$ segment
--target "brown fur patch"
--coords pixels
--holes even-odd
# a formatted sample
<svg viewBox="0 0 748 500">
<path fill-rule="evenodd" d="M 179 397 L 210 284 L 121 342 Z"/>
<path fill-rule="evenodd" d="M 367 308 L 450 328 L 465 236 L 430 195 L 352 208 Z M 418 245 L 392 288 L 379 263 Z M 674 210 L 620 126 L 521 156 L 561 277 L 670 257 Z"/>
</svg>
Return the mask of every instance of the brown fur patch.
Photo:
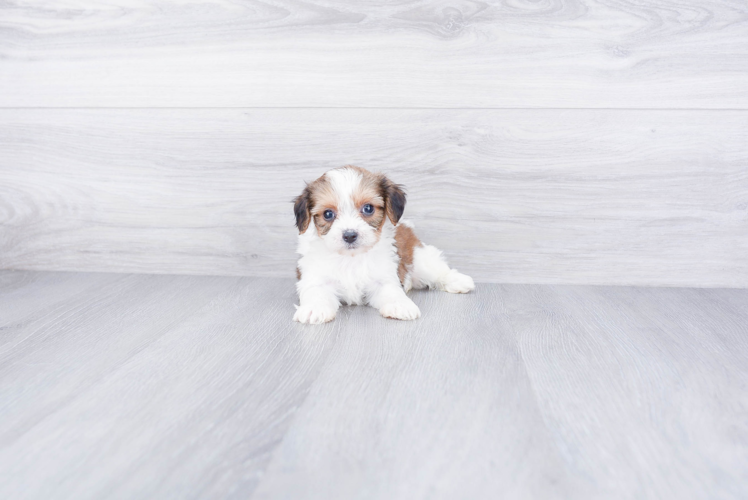
<svg viewBox="0 0 748 500">
<path fill-rule="evenodd" d="M 324 175 L 308 185 L 309 194 L 309 212 L 311 217 L 320 236 L 324 236 L 330 229 L 334 220 L 330 221 L 326 221 L 323 216 L 324 211 L 328 209 L 332 210 L 337 214 L 337 199 L 331 185 Z"/>
<path fill-rule="evenodd" d="M 358 187 L 353 194 L 353 201 L 355 206 L 360 209 L 364 205 L 368 203 L 372 204 L 375 208 L 384 208 L 384 201 L 383 194 L 381 190 L 380 181 L 378 176 L 367 171 L 362 172 L 362 179 Z"/>
<path fill-rule="evenodd" d="M 398 256 L 400 260 L 398 267 L 398 274 L 401 284 L 403 284 L 406 276 L 413 263 L 413 254 L 416 247 L 422 246 L 422 244 L 415 234 L 412 228 L 404 225 L 397 225 L 395 235 L 395 240 Z"/>
<path fill-rule="evenodd" d="M 343 168 L 351 169 L 361 174 L 361 182 L 358 188 L 353 195 L 353 201 L 355 206 L 360 210 L 368 203 L 374 207 L 375 211 L 370 217 L 360 212 L 360 216 L 371 226 L 381 233 L 384 223 L 385 217 L 391 213 L 387 202 L 389 193 L 388 188 L 391 184 L 383 174 L 373 173 L 365 169 L 353 165 L 349 165 Z"/>
<path fill-rule="evenodd" d="M 313 214 L 313 220 L 317 231 L 320 236 L 323 236 L 327 234 L 331 228 L 334 221 L 334 219 L 330 221 L 325 220 L 321 214 Z M 326 207 L 328 208 L 335 209 L 332 207 Z"/>
<path fill-rule="evenodd" d="M 383 194 L 380 187 L 379 176 L 367 171 L 356 168 L 362 172 L 362 180 L 359 186 L 353 194 L 353 201 L 354 205 L 359 211 L 359 215 L 365 222 L 378 231 L 381 231 L 384 225 L 385 215 L 385 204 Z M 374 212 L 370 215 L 364 214 L 362 210 L 367 203 L 374 207 Z"/>
<path fill-rule="evenodd" d="M 297 280 L 301 280 L 301 272 L 299 268 L 297 266 L 296 270 L 296 274 Z"/>
<path fill-rule="evenodd" d="M 369 201 L 374 207 L 374 214 L 366 216 L 366 214 L 360 213 L 360 215 L 364 221 L 380 233 L 384 225 L 385 217 L 385 211 L 383 207 L 375 205 L 373 202 Z"/>
</svg>

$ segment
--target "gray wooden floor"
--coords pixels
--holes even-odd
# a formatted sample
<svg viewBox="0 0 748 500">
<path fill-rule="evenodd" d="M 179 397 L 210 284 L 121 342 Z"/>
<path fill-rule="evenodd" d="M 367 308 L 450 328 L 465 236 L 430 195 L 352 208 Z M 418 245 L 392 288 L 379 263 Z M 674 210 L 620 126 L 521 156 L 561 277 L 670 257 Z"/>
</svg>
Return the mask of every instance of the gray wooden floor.
<svg viewBox="0 0 748 500">
<path fill-rule="evenodd" d="M 424 316 L 417 322 L 384 321 L 372 308 L 346 308 L 332 324 L 310 328 L 290 322 L 295 299 L 292 279 L 166 276 L 2 271 L 0 275 L 0 498 L 403 498 L 745 498 L 748 494 L 748 290 L 516 285 L 480 285 L 474 294 L 457 296 L 433 292 L 412 293 Z"/>
</svg>

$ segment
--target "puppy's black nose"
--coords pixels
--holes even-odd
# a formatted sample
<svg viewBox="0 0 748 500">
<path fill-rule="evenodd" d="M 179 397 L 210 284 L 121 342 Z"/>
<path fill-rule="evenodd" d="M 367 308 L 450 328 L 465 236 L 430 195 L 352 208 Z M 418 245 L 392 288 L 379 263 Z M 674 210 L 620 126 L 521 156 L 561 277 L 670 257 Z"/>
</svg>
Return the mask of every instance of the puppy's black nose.
<svg viewBox="0 0 748 500">
<path fill-rule="evenodd" d="M 358 236 L 357 232 L 348 230 L 350 231 L 346 231 L 343 233 L 343 237 L 344 241 L 350 244 L 356 241 L 356 240 Z"/>
</svg>

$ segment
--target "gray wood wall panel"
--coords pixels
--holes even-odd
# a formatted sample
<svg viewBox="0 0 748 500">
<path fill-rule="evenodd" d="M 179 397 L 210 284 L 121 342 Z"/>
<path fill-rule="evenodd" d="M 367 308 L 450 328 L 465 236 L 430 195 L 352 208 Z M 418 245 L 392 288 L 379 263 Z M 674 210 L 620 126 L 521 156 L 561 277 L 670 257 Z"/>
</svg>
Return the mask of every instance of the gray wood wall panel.
<svg viewBox="0 0 748 500">
<path fill-rule="evenodd" d="M 3 2 L 0 6 L 0 106 L 85 107 L 176 107 L 282 107 L 291 106 L 358 107 L 527 107 L 747 108 L 748 104 L 748 12 L 743 0 L 608 1 L 560 0 L 493 2 L 451 1 L 424 2 L 416 0 L 378 4 L 337 0 L 243 2 L 210 0 L 186 3 L 161 0 L 120 2 Z"/>
<path fill-rule="evenodd" d="M 481 281 L 748 287 L 748 111 L 610 110 L 366 110 L 362 109 L 4 110 L 0 112 L 0 268 L 281 276 L 293 276 L 295 237 L 290 201 L 307 182 L 332 167 L 348 163 L 386 172 L 410 190 L 407 214 L 424 240 L 442 248 L 456 267 Z"/>
</svg>

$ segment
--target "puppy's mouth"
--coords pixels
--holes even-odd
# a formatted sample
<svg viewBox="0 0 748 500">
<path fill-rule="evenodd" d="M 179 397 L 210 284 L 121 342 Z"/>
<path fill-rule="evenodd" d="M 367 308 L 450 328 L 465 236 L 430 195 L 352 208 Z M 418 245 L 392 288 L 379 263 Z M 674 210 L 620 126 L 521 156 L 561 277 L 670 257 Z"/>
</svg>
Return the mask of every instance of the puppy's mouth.
<svg viewBox="0 0 748 500">
<path fill-rule="evenodd" d="M 339 253 L 343 255 L 349 255 L 351 256 L 360 254 L 366 252 L 369 248 L 360 244 L 358 241 L 353 243 L 344 243 L 342 247 L 340 248 Z"/>
</svg>

